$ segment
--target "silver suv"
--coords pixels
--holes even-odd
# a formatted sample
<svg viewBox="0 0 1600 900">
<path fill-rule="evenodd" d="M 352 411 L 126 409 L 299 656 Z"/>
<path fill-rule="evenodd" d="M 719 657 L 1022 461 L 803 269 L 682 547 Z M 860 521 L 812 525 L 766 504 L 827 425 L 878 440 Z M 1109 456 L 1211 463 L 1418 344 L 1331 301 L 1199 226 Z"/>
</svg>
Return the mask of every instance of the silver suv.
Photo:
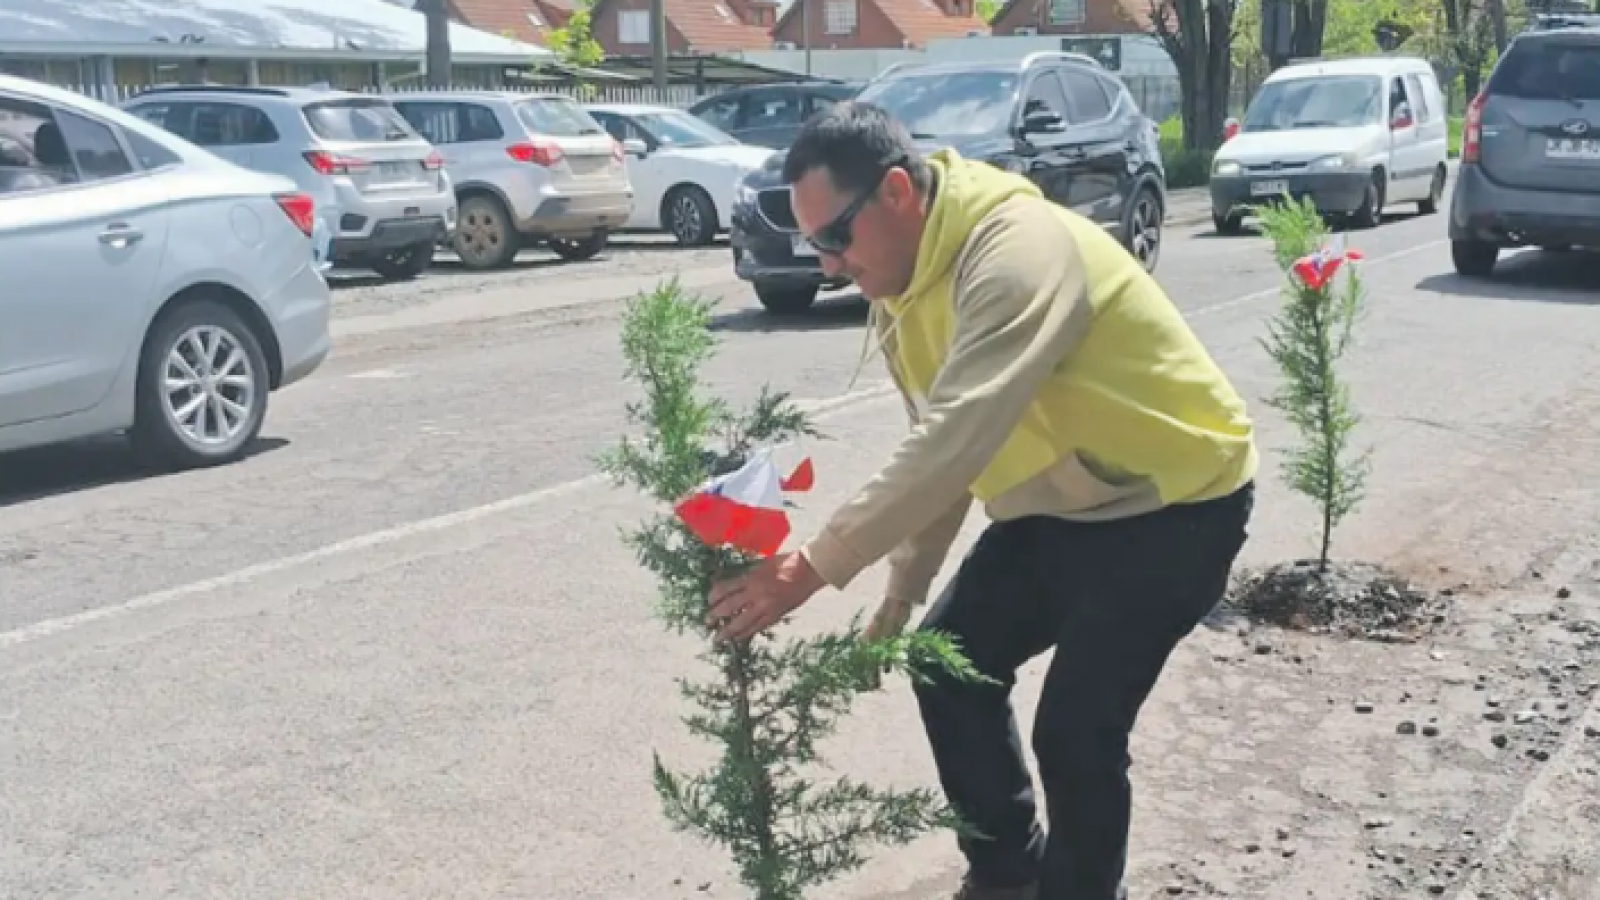
<svg viewBox="0 0 1600 900">
<path fill-rule="evenodd" d="M 1505 50 L 1482 92 L 1470 103 L 1464 122 L 1460 170 L 1456 181 L 1449 232 L 1455 269 L 1462 275 L 1481 278 L 1491 276 L 1502 248 L 1533 245 L 1560 252 L 1576 247 L 1600 248 L 1600 27 L 1524 31 Z"/>
<path fill-rule="evenodd" d="M 123 104 L 126 110 L 223 158 L 249 169 L 288 176 L 315 199 L 319 218 L 329 234 L 329 257 L 332 264 L 370 267 L 389 279 L 411 279 L 430 266 L 437 245 L 452 238 L 456 222 L 455 194 L 440 153 L 412 129 L 384 98 L 330 90 L 206 85 L 163 87 L 142 92 Z"/>
<path fill-rule="evenodd" d="M 454 243 L 464 266 L 475 270 L 508 266 L 521 248 L 541 240 L 565 260 L 585 260 L 604 249 L 611 229 L 622 226 L 632 213 L 633 195 L 622 148 L 579 104 L 564 96 L 490 92 L 429 93 L 391 97 L 398 112 L 443 153 L 460 202 L 460 224 Z"/>
</svg>

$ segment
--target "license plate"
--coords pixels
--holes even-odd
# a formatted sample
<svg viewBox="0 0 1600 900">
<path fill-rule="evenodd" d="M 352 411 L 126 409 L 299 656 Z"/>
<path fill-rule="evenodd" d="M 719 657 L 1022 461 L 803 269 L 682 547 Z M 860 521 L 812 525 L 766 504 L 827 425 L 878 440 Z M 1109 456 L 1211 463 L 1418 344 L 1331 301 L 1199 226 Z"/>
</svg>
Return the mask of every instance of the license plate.
<svg viewBox="0 0 1600 900">
<path fill-rule="evenodd" d="M 373 180 L 382 183 L 389 183 L 402 182 L 411 180 L 416 170 L 416 164 L 405 162 L 381 162 L 376 164 L 373 171 Z"/>
<path fill-rule="evenodd" d="M 799 235 L 794 235 L 792 245 L 792 252 L 795 257 L 816 257 L 819 255 L 807 238 Z"/>
<path fill-rule="evenodd" d="M 1600 161 L 1600 139 L 1549 138 L 1546 144 L 1546 157 L 1552 159 Z"/>
<path fill-rule="evenodd" d="M 1251 194 L 1256 197 L 1271 196 L 1277 196 L 1287 193 L 1287 182 L 1283 180 L 1254 181 L 1251 186 Z"/>
</svg>

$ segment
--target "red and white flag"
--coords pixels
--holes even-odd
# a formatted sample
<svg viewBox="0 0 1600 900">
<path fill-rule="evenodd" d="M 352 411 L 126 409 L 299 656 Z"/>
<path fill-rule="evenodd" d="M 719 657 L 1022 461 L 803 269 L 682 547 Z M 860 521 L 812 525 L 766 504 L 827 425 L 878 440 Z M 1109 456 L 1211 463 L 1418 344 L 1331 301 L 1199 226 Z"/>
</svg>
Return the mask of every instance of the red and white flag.
<svg viewBox="0 0 1600 900">
<path fill-rule="evenodd" d="M 767 557 L 776 553 L 789 534 L 790 526 L 785 509 L 783 492 L 808 492 L 814 484 L 814 471 L 810 458 L 803 459 L 789 477 L 781 478 L 767 451 L 756 453 L 741 469 L 712 479 L 677 505 L 676 513 L 692 533 L 708 545 L 716 547 L 729 546 L 752 555 Z"/>
</svg>

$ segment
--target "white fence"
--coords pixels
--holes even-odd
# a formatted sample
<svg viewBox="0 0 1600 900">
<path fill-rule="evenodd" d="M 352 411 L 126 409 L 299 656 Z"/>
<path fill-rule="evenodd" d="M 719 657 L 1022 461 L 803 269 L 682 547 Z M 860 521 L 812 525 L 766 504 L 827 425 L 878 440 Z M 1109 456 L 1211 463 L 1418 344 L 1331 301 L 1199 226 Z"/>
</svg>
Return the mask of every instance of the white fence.
<svg viewBox="0 0 1600 900">
<path fill-rule="evenodd" d="M 597 103 L 633 103 L 654 104 L 683 108 L 690 106 L 702 96 L 691 85 L 669 85 L 662 96 L 650 85 L 598 85 L 581 96 L 576 88 L 557 86 L 530 86 L 495 88 L 495 90 L 527 94 L 557 94 Z M 114 105 L 119 104 L 154 86 L 96 85 L 81 85 L 61 85 L 67 89 Z M 422 86 L 391 87 L 366 87 L 362 93 L 392 96 L 431 93 L 432 89 Z M 463 86 L 460 90 L 472 90 Z"/>
</svg>

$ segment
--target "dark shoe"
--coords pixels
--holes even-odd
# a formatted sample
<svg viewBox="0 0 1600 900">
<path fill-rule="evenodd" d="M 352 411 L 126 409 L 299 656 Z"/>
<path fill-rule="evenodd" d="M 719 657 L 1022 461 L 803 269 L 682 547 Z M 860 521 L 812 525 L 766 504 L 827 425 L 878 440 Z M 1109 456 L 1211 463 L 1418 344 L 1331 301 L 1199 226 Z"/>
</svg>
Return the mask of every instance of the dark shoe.
<svg viewBox="0 0 1600 900">
<path fill-rule="evenodd" d="M 1037 883 L 1033 883 L 1020 887 L 988 887 L 980 885 L 967 875 L 951 900 L 1038 900 Z"/>
</svg>

